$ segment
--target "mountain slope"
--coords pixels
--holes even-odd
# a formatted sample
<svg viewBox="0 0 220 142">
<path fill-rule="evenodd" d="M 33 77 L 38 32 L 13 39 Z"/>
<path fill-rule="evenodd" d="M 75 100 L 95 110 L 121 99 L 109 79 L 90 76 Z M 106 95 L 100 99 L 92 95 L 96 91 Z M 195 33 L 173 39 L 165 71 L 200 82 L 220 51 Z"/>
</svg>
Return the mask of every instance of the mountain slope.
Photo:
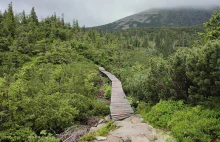
<svg viewBox="0 0 220 142">
<path fill-rule="evenodd" d="M 100 26 L 94 27 L 93 28 L 105 30 L 115 30 L 126 29 L 134 27 L 172 27 L 185 26 L 189 26 L 200 25 L 209 20 L 212 14 L 215 10 L 219 9 L 219 7 L 213 7 L 215 8 L 205 9 L 197 9 L 189 8 L 169 9 L 153 9 L 129 16 L 109 24 L 104 25 Z"/>
</svg>

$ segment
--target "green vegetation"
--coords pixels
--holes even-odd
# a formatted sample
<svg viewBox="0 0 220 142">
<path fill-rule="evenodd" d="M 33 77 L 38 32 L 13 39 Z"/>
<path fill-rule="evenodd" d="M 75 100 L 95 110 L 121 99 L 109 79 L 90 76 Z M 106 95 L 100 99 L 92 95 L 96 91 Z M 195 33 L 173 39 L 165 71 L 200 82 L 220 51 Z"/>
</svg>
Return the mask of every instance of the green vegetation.
<svg viewBox="0 0 220 142">
<path fill-rule="evenodd" d="M 96 133 L 95 132 L 91 132 L 83 136 L 81 140 L 79 141 L 82 142 L 91 141 L 96 139 Z"/>
<path fill-rule="evenodd" d="M 140 70 L 136 77 L 128 81 L 133 83 L 126 87 L 132 96 L 136 96 L 141 103 L 138 103 L 137 112 L 143 115 L 144 119 L 154 126 L 168 130 L 171 130 L 173 135 L 180 141 L 187 142 L 202 141 L 200 142 L 215 141 L 220 141 L 220 118 L 219 120 L 220 112 L 219 98 L 220 66 L 220 40 L 219 42 L 220 36 L 217 31 L 219 28 L 219 11 L 216 11 L 210 21 L 205 24 L 206 33 L 202 34 L 204 40 L 201 40 L 200 45 L 196 42 L 193 48 L 181 48 L 177 50 L 166 59 L 158 57 L 152 58 L 148 68 L 144 70 Z"/>
<path fill-rule="evenodd" d="M 109 121 L 104 127 L 98 130 L 97 131 L 97 136 L 107 136 L 109 132 L 114 130 L 119 128 L 114 124 L 114 122 L 113 121 Z"/>
<path fill-rule="evenodd" d="M 72 28 L 68 23 L 63 23 L 63 19 L 53 15 L 39 22 L 33 7 L 29 16 L 24 13 L 13 15 L 12 4 L 10 4 L 7 11 L 1 15 L 0 30 L 0 37 L 1 41 L 0 48 L 0 123 L 0 141 L 55 141 L 54 136 L 50 134 L 60 133 L 72 125 L 77 125 L 84 121 L 91 116 L 104 116 L 110 113 L 109 106 L 102 102 L 96 100 L 97 93 L 100 86 L 99 82 L 100 76 L 95 64 L 76 51 L 86 47 L 84 42 L 89 42 L 89 39 L 81 41 L 83 36 L 88 37 L 84 30 L 79 28 L 76 23 Z"/>
<path fill-rule="evenodd" d="M 204 142 L 211 141 L 214 139 L 219 137 L 220 127 L 220 123 L 219 116 L 220 114 L 219 109 L 214 109 L 214 110 L 203 106 L 197 105 L 199 106 L 192 106 L 184 104 L 182 101 L 162 101 L 156 105 L 152 107 L 150 111 L 143 111 L 142 114 L 145 120 L 150 122 L 152 124 L 157 127 L 160 127 L 168 129 L 172 131 L 174 136 L 180 141 L 185 141 L 189 142 L 200 141 Z"/>
<path fill-rule="evenodd" d="M 83 137 L 80 141 L 81 142 L 91 141 L 96 139 L 97 136 L 107 136 L 109 132 L 115 130 L 119 128 L 114 124 L 114 123 L 113 121 L 109 121 L 105 126 L 99 129 L 95 132 L 94 131 L 89 133 L 84 136 Z"/>
<path fill-rule="evenodd" d="M 110 99 L 111 97 L 111 85 L 105 85 L 104 88 L 104 98 L 106 99 Z"/>
<path fill-rule="evenodd" d="M 104 103 L 96 100 L 100 86 L 100 75 L 98 70 L 98 66 L 102 66 L 107 70 L 111 72 L 119 78 L 122 82 L 124 90 L 133 106 L 137 111 L 143 115 L 145 119 L 155 126 L 164 128 L 172 131 L 173 135 L 180 141 L 219 141 L 220 137 L 219 122 L 219 107 L 218 100 L 220 100 L 220 56 L 219 11 L 216 11 L 212 18 L 205 24 L 204 28 L 200 27 L 160 28 L 135 28 L 127 30 L 108 33 L 101 31 L 92 30 L 86 31 L 84 27 L 80 28 L 77 20 L 73 20 L 73 24 L 65 23 L 63 16 L 59 18 L 56 14 L 39 21 L 33 8 L 28 16 L 24 12 L 15 15 L 11 3 L 8 8 L 4 13 L 0 13 L 0 118 L 0 141 L 56 141 L 55 135 L 62 132 L 72 125 L 78 125 L 86 121 L 89 116 L 104 116 L 109 114 L 109 106 Z M 112 124 L 100 131 L 100 135 L 104 135 L 113 128 Z M 104 87 L 106 99 L 110 97 L 111 88 L 108 85 Z M 89 139 L 93 139 L 93 134 L 88 134 Z"/>
</svg>

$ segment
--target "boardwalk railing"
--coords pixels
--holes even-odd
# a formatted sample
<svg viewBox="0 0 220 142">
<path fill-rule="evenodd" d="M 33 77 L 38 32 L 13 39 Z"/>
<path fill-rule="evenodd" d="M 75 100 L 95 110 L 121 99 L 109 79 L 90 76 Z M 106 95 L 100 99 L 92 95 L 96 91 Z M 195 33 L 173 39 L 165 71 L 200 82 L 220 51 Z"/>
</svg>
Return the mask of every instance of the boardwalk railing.
<svg viewBox="0 0 220 142">
<path fill-rule="evenodd" d="M 126 98 L 126 96 L 123 90 L 122 85 L 119 79 L 118 79 L 113 75 L 105 70 L 104 68 L 100 67 L 99 66 L 99 71 L 105 75 L 111 80 L 112 84 L 111 101 L 110 107 L 111 117 L 114 120 L 121 120 L 129 117 L 133 115 L 134 113 L 133 109 L 131 108 L 130 104 Z"/>
</svg>

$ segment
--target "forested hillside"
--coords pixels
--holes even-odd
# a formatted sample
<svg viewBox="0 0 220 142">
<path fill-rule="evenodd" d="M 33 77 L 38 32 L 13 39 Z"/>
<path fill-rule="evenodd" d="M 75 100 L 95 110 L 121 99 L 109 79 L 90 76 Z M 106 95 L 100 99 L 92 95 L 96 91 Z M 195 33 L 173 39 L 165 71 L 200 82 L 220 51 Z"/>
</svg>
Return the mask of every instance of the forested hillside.
<svg viewBox="0 0 220 142">
<path fill-rule="evenodd" d="M 109 114 L 109 108 L 107 104 L 96 100 L 96 96 L 100 85 L 99 73 L 97 67 L 94 63 L 78 53 L 78 51 L 87 49 L 87 44 L 92 45 L 93 41 L 93 37 L 88 35 L 83 28 L 79 28 L 76 20 L 71 28 L 69 23 L 64 23 L 64 19 L 53 15 L 39 22 L 33 7 L 30 14 L 26 16 L 25 12 L 17 15 L 13 15 L 12 4 L 10 4 L 7 11 L 0 15 L 1 19 L 0 40 L 0 101 L 0 141 L 55 141 L 55 137 L 50 134 L 58 134 L 64 131 L 68 127 L 82 123 L 90 116 L 104 116 Z"/>
<path fill-rule="evenodd" d="M 173 8 L 161 9 L 163 8 L 153 9 L 148 10 L 129 16 L 108 24 L 95 27 L 92 28 L 97 29 L 99 29 L 109 31 L 116 30 L 127 29 L 135 27 L 174 27 L 189 26 L 193 26 L 202 25 L 203 23 L 208 21 L 215 10 L 219 10 L 220 8 L 218 7 L 214 7 L 210 8 Z"/>
<path fill-rule="evenodd" d="M 98 30 L 92 30 L 86 31 L 84 27 L 79 27 L 78 21 L 74 19 L 73 23 L 66 23 L 64 17 L 60 17 L 55 14 L 40 21 L 39 21 L 33 7 L 29 15 L 24 12 L 15 15 L 11 4 L 10 3 L 8 9 L 0 15 L 0 113 L 0 141 L 59 141 L 54 134 L 59 134 L 69 127 L 82 124 L 90 116 L 104 116 L 109 114 L 109 106 L 103 102 L 97 100 L 97 96 L 100 85 L 100 75 L 98 71 L 98 66 L 102 66 L 113 73 L 122 81 L 124 89 L 134 109 L 143 116 L 145 120 L 157 127 L 172 131 L 172 135 L 180 141 L 200 141 L 204 142 L 211 141 L 220 141 L 220 107 L 219 103 L 220 95 L 220 11 L 216 11 L 209 22 L 205 23 L 204 27 L 154 28 L 134 28 L 121 31 L 109 32 L 105 32 Z"/>
</svg>

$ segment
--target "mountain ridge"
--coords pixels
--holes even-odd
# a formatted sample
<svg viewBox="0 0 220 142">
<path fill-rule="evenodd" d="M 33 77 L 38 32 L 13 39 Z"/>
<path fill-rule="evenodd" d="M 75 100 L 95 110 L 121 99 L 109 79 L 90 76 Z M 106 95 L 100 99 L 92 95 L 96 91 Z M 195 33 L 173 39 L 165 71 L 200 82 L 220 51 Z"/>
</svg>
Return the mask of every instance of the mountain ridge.
<svg viewBox="0 0 220 142">
<path fill-rule="evenodd" d="M 219 6 L 212 7 L 208 8 L 192 8 L 188 7 L 188 8 L 184 7 L 174 8 L 155 8 L 143 11 L 123 18 L 111 23 L 94 27 L 89 27 L 93 29 L 110 30 L 122 30 L 130 28 L 139 27 L 173 27 L 192 26 L 201 25 L 209 20 L 215 10 L 219 10 L 220 8 Z"/>
</svg>

